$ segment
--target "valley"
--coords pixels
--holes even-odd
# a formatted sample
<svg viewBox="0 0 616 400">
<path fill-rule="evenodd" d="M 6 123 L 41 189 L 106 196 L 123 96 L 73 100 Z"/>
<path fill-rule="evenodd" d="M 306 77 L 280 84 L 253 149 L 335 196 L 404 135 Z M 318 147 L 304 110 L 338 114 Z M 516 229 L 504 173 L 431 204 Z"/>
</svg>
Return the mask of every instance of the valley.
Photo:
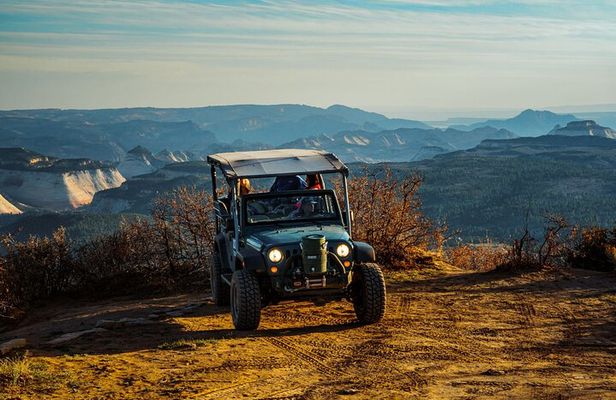
<svg viewBox="0 0 616 400">
<path fill-rule="evenodd" d="M 541 236 L 545 213 L 559 213 L 575 224 L 595 223 L 608 226 L 616 217 L 612 204 L 615 182 L 614 131 L 593 121 L 583 120 L 572 114 L 557 114 L 547 111 L 526 110 L 509 119 L 484 121 L 438 129 L 417 121 L 393 118 L 339 105 L 323 108 L 298 105 L 257 106 L 239 105 L 188 109 L 34 110 L 0 111 L 0 134 L 8 144 L 33 146 L 29 148 L 3 148 L 0 163 L 0 232 L 43 233 L 56 221 L 67 221 L 70 232 L 75 220 L 82 226 L 106 220 L 104 231 L 109 231 L 125 215 L 148 215 L 156 198 L 182 186 L 192 186 L 209 190 L 209 168 L 203 160 L 212 152 L 283 148 L 316 149 L 333 152 L 351 165 L 354 174 L 382 170 L 385 165 L 399 175 L 418 173 L 425 179 L 421 191 L 424 212 L 432 219 L 448 225 L 463 241 L 495 240 L 509 242 L 527 225 L 535 235 Z M 43 222 L 37 232 L 35 221 Z M 609 120 L 609 113 L 600 116 Z"/>
</svg>

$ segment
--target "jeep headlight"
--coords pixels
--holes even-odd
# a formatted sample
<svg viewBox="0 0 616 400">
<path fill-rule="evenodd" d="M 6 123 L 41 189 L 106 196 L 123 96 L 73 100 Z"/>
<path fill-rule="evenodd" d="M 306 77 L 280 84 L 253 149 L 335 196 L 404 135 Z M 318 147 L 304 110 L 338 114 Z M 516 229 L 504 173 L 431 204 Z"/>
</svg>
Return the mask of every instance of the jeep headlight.
<svg viewBox="0 0 616 400">
<path fill-rule="evenodd" d="M 276 263 L 280 262 L 281 261 L 283 257 L 283 253 L 278 249 L 274 248 L 275 249 L 271 249 L 268 253 L 268 257 L 271 262 Z"/>
<path fill-rule="evenodd" d="M 336 249 L 336 253 L 339 257 L 344 258 L 348 256 L 350 252 L 350 248 L 347 244 L 341 243 L 343 244 L 338 245 Z"/>
</svg>

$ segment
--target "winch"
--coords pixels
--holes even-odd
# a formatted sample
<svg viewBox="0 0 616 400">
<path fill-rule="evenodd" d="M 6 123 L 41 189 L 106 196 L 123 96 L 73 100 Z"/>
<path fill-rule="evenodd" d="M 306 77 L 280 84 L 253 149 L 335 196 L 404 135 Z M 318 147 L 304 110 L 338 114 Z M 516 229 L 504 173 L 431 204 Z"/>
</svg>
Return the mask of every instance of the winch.
<svg viewBox="0 0 616 400">
<path fill-rule="evenodd" d="M 316 234 L 312 235 L 304 236 L 301 243 L 302 251 L 302 257 L 304 273 L 309 276 L 313 276 L 325 274 L 327 271 L 327 244 L 325 236 Z"/>
</svg>

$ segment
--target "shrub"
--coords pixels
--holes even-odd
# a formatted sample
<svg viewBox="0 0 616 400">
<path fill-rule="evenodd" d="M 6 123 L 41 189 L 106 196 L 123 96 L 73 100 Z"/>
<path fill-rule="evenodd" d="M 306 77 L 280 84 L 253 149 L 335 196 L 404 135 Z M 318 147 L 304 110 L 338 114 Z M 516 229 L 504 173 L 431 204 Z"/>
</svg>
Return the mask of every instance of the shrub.
<svg viewBox="0 0 616 400">
<path fill-rule="evenodd" d="M 141 219 L 123 223 L 117 232 L 97 238 L 77 247 L 66 237 L 64 229 L 60 228 L 49 238 L 30 237 L 26 242 L 19 242 L 9 235 L 3 236 L 0 241 L 6 255 L 0 258 L 0 319 L 16 320 L 28 308 L 38 302 L 55 295 L 88 293 L 89 297 L 131 293 L 142 289 L 165 291 L 203 281 L 207 278 L 209 255 L 213 239 L 213 222 L 209 216 L 210 198 L 205 192 L 189 188 L 181 188 L 156 201 L 151 220 Z"/>
<path fill-rule="evenodd" d="M 616 226 L 610 230 L 604 228 L 592 227 L 581 229 L 575 229 L 572 234 L 572 240 L 573 244 L 567 255 L 568 262 L 573 266 L 580 268 L 602 271 L 612 271 L 616 270 Z"/>
<path fill-rule="evenodd" d="M 448 248 L 444 252 L 445 260 L 451 264 L 466 270 L 485 271 L 491 270 L 503 264 L 507 261 L 507 256 L 508 252 L 506 246 L 499 244 L 495 244 L 488 239 L 485 242 L 477 244 L 461 244 L 457 246 Z"/>
<path fill-rule="evenodd" d="M 544 231 L 543 239 L 539 240 L 533 237 L 527 227 L 520 239 L 514 240 L 508 251 L 504 263 L 498 266 L 499 269 L 535 269 L 545 267 L 559 267 L 565 265 L 566 260 L 564 256 L 570 233 L 570 227 L 563 217 L 548 214 L 545 218 L 547 222 Z"/>
<path fill-rule="evenodd" d="M 378 260 L 382 264 L 389 267 L 409 267 L 417 264 L 418 257 L 425 258 L 425 252 L 419 252 L 414 250 L 441 245 L 445 231 L 445 227 L 438 227 L 421 212 L 421 202 L 418 193 L 423 179 L 418 175 L 411 175 L 396 179 L 388 168 L 381 176 L 365 171 L 363 175 L 349 180 L 348 184 L 351 207 L 354 213 L 353 236 L 355 240 L 367 242 L 375 248 Z M 337 187 L 341 199 L 340 182 Z"/>
<path fill-rule="evenodd" d="M 30 237 L 26 242 L 17 242 L 11 234 L 0 237 L 0 243 L 4 248 L 6 254 L 0 258 L 0 316 L 7 318 L 16 318 L 23 314 L 23 310 L 33 299 L 42 299 L 68 291 L 75 286 L 75 263 L 71 254 L 70 243 L 66 237 L 64 229 L 60 228 L 49 238 Z"/>
</svg>

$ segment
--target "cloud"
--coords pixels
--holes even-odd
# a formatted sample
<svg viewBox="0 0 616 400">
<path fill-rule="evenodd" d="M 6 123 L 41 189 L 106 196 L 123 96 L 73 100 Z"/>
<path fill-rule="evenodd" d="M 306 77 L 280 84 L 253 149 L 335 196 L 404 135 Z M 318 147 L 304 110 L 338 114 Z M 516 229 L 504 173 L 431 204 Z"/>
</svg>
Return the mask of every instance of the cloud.
<svg viewBox="0 0 616 400">
<path fill-rule="evenodd" d="M 270 93 L 288 99 L 294 76 L 312 84 L 320 80 L 339 90 L 378 81 L 383 86 L 405 88 L 415 103 L 422 100 L 416 89 L 438 91 L 444 96 L 465 85 L 451 80 L 451 76 L 479 84 L 476 89 L 490 94 L 492 85 L 510 86 L 501 79 L 524 79 L 531 83 L 545 77 L 545 82 L 566 82 L 577 76 L 578 82 L 568 82 L 582 88 L 615 87 L 606 83 L 616 63 L 616 11 L 609 2 L 593 1 L 586 2 L 541 0 L 536 1 L 472 0 L 434 0 L 362 2 L 292 1 L 222 2 L 204 1 L 53 1 L 32 0 L 27 2 L 5 1 L 0 12 L 0 74 L 10 72 L 12 79 L 26 73 L 45 79 L 46 74 L 62 74 L 68 83 L 72 74 L 86 73 L 96 79 L 97 74 L 113 73 L 115 78 L 129 80 L 140 74 L 144 82 L 168 80 L 198 78 L 199 74 L 209 74 L 208 82 L 226 80 L 237 81 L 239 94 L 247 87 L 261 87 L 261 79 L 274 83 L 284 75 L 284 85 L 272 85 Z M 366 92 L 371 101 L 387 101 L 384 94 L 371 94 Z M 334 79 L 358 80 L 345 85 L 333 84 Z M 334 91 L 324 91 L 323 98 L 331 97 Z M 417 80 L 431 80 L 430 85 L 419 84 Z M 395 101 L 404 101 L 405 94 L 401 92 Z M 221 93 L 209 93 L 210 100 Z M 429 98 L 433 104 L 438 104 L 438 98 Z M 592 76 L 585 76 L 583 71 L 592 71 Z"/>
</svg>

